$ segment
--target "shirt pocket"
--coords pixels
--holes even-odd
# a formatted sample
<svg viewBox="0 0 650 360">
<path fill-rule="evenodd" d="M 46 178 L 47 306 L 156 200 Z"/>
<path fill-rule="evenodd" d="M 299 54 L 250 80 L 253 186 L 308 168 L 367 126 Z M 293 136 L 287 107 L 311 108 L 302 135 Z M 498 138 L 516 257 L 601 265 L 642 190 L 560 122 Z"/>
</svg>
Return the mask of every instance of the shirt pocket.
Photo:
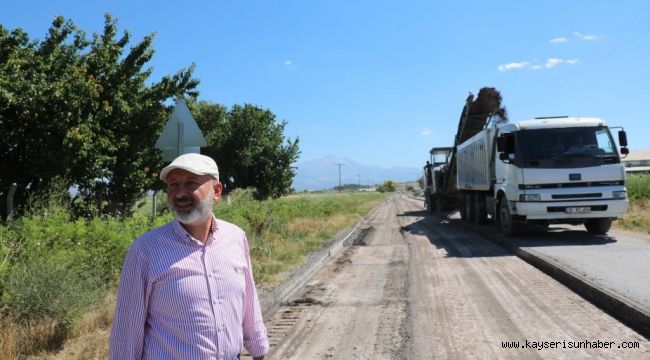
<svg viewBox="0 0 650 360">
<path fill-rule="evenodd" d="M 245 293 L 246 289 L 245 278 L 246 267 L 242 264 L 234 263 L 226 263 L 216 269 L 214 273 L 217 285 L 217 296 L 230 299 L 236 299 L 242 297 Z"/>
</svg>

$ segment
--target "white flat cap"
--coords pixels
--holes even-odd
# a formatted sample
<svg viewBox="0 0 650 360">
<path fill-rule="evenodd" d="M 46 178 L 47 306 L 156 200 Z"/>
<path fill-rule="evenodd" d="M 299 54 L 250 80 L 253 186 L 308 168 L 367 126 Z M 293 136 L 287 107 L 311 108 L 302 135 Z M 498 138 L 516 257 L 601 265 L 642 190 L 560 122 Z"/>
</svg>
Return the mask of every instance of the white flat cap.
<svg viewBox="0 0 650 360">
<path fill-rule="evenodd" d="M 216 162 L 211 158 L 207 156 L 195 153 L 189 153 L 178 156 L 170 164 L 163 168 L 160 173 L 160 178 L 164 182 L 169 172 L 175 169 L 182 169 L 198 175 L 210 175 L 219 181 L 219 171 Z"/>
</svg>

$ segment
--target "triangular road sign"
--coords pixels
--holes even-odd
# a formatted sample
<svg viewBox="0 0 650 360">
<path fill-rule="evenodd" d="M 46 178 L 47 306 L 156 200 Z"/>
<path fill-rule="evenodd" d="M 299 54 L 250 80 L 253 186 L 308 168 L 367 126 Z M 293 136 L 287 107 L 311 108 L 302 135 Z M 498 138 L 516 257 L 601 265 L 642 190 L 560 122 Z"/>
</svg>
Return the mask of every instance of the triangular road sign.
<svg viewBox="0 0 650 360">
<path fill-rule="evenodd" d="M 190 153 L 200 153 L 200 147 L 205 147 L 207 144 L 203 135 L 191 113 L 185 101 L 182 97 L 178 97 L 177 102 L 162 132 L 156 142 L 155 147 L 163 151 L 163 160 L 170 161 L 181 154 Z"/>
</svg>

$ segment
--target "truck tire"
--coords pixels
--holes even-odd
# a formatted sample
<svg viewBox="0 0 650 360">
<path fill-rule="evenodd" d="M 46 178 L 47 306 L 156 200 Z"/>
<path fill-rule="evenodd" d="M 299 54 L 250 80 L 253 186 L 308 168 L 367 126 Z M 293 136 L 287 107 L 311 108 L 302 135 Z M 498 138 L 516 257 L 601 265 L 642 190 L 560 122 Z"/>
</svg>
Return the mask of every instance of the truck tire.
<svg viewBox="0 0 650 360">
<path fill-rule="evenodd" d="M 482 225 L 487 223 L 487 214 L 485 194 L 477 193 L 473 195 L 474 210 L 474 222 L 477 224 Z"/>
<path fill-rule="evenodd" d="M 499 226 L 501 231 L 504 235 L 511 236 L 516 236 L 520 235 L 523 231 L 523 224 L 515 221 L 514 220 L 510 212 L 507 200 L 505 198 L 501 198 L 499 202 L 499 210 L 498 214 L 499 220 Z"/>
<path fill-rule="evenodd" d="M 461 194 L 460 196 L 459 203 L 460 201 L 459 212 L 460 214 L 461 220 L 466 221 L 467 219 L 467 215 L 465 201 L 466 203 L 465 194 Z"/>
<path fill-rule="evenodd" d="M 442 211 L 446 210 L 445 203 L 442 197 L 443 196 L 440 196 L 436 197 L 436 208 L 438 212 L 442 212 Z"/>
<path fill-rule="evenodd" d="M 464 206 L 466 214 L 466 221 L 471 222 L 475 222 L 475 213 L 474 209 L 475 209 L 474 201 L 475 197 L 473 193 L 466 193 L 463 195 L 464 199 Z"/>
<path fill-rule="evenodd" d="M 606 218 L 602 218 L 598 219 L 594 219 L 586 220 L 584 224 L 587 230 L 590 234 L 601 235 L 606 234 L 609 230 L 612 224 L 612 219 Z"/>
<path fill-rule="evenodd" d="M 427 212 L 430 213 L 432 212 L 432 200 L 430 195 L 426 195 L 425 202 L 425 207 Z"/>
</svg>

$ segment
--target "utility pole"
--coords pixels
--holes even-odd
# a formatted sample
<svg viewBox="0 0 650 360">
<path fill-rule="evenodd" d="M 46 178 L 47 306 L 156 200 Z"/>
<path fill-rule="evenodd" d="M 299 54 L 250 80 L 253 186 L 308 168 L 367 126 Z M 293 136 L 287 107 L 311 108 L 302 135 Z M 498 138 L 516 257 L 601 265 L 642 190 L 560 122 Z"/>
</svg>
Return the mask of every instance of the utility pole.
<svg viewBox="0 0 650 360">
<path fill-rule="evenodd" d="M 360 174 L 357 174 L 358 182 L 358 187 L 359 191 L 361 189 L 360 180 Z"/>
<path fill-rule="evenodd" d="M 338 167 L 339 183 L 339 193 L 342 189 L 341 188 L 341 166 L 346 164 L 342 163 L 336 163 L 333 165 L 337 165 Z"/>
</svg>

